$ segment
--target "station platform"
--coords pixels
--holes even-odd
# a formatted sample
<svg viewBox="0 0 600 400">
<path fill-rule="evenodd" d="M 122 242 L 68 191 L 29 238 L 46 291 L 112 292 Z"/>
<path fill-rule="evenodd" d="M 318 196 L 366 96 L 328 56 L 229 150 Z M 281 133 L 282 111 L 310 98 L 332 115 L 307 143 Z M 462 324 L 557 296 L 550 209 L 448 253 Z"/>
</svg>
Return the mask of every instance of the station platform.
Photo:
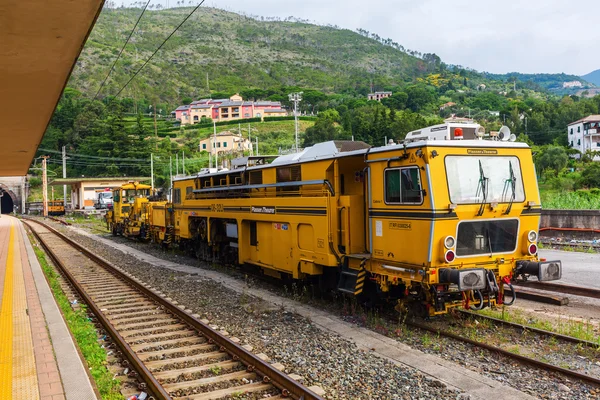
<svg viewBox="0 0 600 400">
<path fill-rule="evenodd" d="M 62 315 L 56 303 L 21 222 L 16 218 L 4 214 L 0 218 L 0 400 L 28 400 L 36 399 L 47 400 L 96 400 L 97 396 Z"/>
</svg>

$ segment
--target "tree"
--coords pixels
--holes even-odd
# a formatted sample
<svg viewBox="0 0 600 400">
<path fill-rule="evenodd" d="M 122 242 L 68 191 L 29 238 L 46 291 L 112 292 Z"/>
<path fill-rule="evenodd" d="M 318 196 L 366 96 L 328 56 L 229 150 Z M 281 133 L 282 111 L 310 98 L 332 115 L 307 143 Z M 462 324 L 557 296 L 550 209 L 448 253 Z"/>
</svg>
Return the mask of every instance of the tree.
<svg viewBox="0 0 600 400">
<path fill-rule="evenodd" d="M 550 170 L 558 174 L 562 169 L 566 167 L 568 161 L 568 157 L 566 152 L 564 148 L 559 146 L 549 146 L 542 150 L 537 156 L 535 161 L 536 167 L 539 173 L 542 173 Z"/>
<path fill-rule="evenodd" d="M 385 98 L 381 100 L 381 104 L 389 108 L 397 110 L 401 110 L 405 109 L 407 104 L 408 98 L 408 93 L 401 91 L 397 92 L 394 92 L 392 96 Z"/>
<path fill-rule="evenodd" d="M 314 125 L 306 130 L 303 144 L 304 148 L 313 145 L 317 143 L 326 141 L 347 139 L 347 135 L 344 134 L 337 123 L 339 121 L 340 117 L 339 113 L 333 109 L 320 112 Z"/>
<path fill-rule="evenodd" d="M 434 91 L 426 86 L 422 85 L 413 85 L 409 86 L 405 89 L 407 96 L 407 108 L 408 108 L 415 112 L 418 112 L 424 109 L 431 103 L 436 102 L 436 95 Z"/>
<path fill-rule="evenodd" d="M 600 188 L 600 165 L 596 163 L 593 163 L 586 168 L 581 174 L 580 184 L 588 188 Z"/>
</svg>

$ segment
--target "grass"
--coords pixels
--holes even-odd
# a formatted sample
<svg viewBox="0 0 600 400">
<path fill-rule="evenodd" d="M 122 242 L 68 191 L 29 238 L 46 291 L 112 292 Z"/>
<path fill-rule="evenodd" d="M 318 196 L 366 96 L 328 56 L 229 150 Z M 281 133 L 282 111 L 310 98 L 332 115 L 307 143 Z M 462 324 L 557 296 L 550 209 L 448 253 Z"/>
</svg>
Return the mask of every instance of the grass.
<svg viewBox="0 0 600 400">
<path fill-rule="evenodd" d="M 542 206 L 545 209 L 575 209 L 579 210 L 594 209 L 600 209 L 600 194 L 595 191 L 580 190 L 576 191 L 562 191 L 542 190 L 540 194 Z"/>
<path fill-rule="evenodd" d="M 120 392 L 121 382 L 113 377 L 113 374 L 107 369 L 107 356 L 105 351 L 98 342 L 98 335 L 95 327 L 90 321 L 88 317 L 86 307 L 82 304 L 78 310 L 73 309 L 67 297 L 62 290 L 59 280 L 58 274 L 53 267 L 48 264 L 44 252 L 38 247 L 34 245 L 34 250 L 56 300 L 63 314 L 69 328 L 81 351 L 103 400 L 122 400 L 123 396 Z"/>
<path fill-rule="evenodd" d="M 485 309 L 477 313 L 511 322 L 516 323 L 561 334 L 596 343 L 600 348 L 600 335 L 597 330 L 596 326 L 589 321 L 581 321 L 568 317 L 569 318 L 560 317 L 555 321 L 539 320 L 525 313 L 519 309 L 507 309 L 503 306 L 502 309 Z"/>
</svg>

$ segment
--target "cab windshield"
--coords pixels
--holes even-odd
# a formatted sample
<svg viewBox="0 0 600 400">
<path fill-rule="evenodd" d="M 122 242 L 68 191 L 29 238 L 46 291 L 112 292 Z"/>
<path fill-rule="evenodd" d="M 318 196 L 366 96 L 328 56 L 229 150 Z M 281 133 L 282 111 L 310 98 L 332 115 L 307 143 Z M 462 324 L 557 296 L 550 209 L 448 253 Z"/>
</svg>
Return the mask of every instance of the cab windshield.
<svg viewBox="0 0 600 400">
<path fill-rule="evenodd" d="M 149 189 L 129 189 L 127 190 L 122 190 L 122 196 L 125 201 L 131 203 L 136 198 L 141 198 L 149 196 Z"/>
<path fill-rule="evenodd" d="M 494 202 L 501 203 L 523 202 L 525 198 L 524 189 L 519 159 L 515 156 L 485 156 L 451 155 L 444 158 L 447 172 L 450 201 L 455 204 L 465 204 L 488 203 Z"/>
</svg>

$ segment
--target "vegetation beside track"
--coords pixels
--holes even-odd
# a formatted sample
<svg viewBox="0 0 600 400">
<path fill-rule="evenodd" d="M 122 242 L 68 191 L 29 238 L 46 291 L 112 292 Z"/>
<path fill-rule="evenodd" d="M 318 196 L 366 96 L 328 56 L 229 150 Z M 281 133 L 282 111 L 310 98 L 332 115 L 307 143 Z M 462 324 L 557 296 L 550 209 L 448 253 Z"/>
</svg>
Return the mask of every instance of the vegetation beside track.
<svg viewBox="0 0 600 400">
<path fill-rule="evenodd" d="M 77 311 L 73 309 L 67 297 L 63 291 L 59 279 L 59 275 L 46 259 L 44 251 L 37 246 L 31 235 L 29 237 L 33 244 L 34 250 L 55 298 L 61 310 L 69 328 L 78 345 L 80 350 L 88 365 L 90 373 L 94 380 L 103 400 L 122 400 L 123 396 L 120 391 L 120 381 L 114 378 L 113 374 L 107 369 L 107 356 L 103 347 L 99 344 L 97 332 L 95 326 L 91 323 L 87 313 L 87 307 L 82 303 Z"/>
</svg>

